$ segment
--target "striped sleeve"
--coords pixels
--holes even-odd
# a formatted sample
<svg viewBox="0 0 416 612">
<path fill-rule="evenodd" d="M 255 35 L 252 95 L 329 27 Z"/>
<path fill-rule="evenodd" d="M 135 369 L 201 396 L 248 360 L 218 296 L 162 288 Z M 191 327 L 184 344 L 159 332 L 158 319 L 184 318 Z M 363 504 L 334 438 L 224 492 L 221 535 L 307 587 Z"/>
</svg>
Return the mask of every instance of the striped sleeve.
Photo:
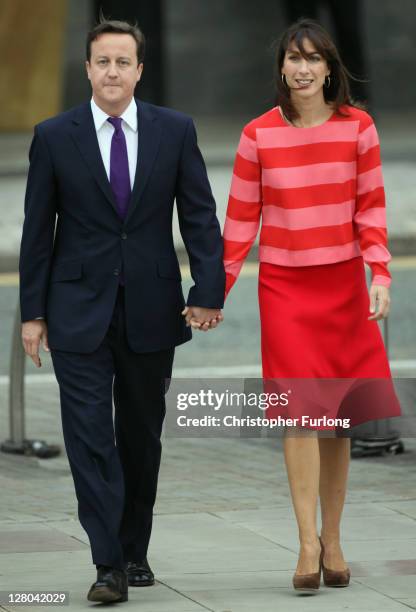
<svg viewBox="0 0 416 612">
<path fill-rule="evenodd" d="M 224 265 L 226 273 L 226 289 L 225 294 L 227 295 L 237 278 L 243 264 L 255 240 L 259 227 L 261 211 L 261 169 L 258 157 L 255 128 L 248 124 L 242 132 L 236 155 L 233 172 L 223 236 L 224 240 Z"/>
<path fill-rule="evenodd" d="M 364 260 L 371 268 L 373 284 L 390 286 L 391 277 L 386 264 L 392 259 L 387 247 L 387 236 L 385 202 L 385 194 L 380 155 L 380 149 L 378 135 L 374 123 L 368 115 L 368 120 L 360 123 L 360 130 L 358 138 L 357 175 L 357 193 L 356 208 L 354 216 L 354 223 L 358 232 L 359 243 Z"/>
</svg>

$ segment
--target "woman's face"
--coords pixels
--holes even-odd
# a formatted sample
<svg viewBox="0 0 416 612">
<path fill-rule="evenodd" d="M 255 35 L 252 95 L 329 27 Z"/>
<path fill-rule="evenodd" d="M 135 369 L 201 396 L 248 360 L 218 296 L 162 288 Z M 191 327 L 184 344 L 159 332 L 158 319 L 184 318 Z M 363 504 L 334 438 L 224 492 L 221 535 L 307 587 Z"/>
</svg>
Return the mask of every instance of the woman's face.
<svg viewBox="0 0 416 612">
<path fill-rule="evenodd" d="M 285 55 L 281 72 L 284 74 L 287 85 L 291 91 L 291 95 L 296 95 L 296 97 L 308 98 L 322 92 L 326 76 L 330 75 L 330 70 L 325 59 L 316 49 L 310 40 L 306 38 L 302 41 L 306 57 L 302 55 L 298 47 L 294 41 L 290 43 Z"/>
</svg>

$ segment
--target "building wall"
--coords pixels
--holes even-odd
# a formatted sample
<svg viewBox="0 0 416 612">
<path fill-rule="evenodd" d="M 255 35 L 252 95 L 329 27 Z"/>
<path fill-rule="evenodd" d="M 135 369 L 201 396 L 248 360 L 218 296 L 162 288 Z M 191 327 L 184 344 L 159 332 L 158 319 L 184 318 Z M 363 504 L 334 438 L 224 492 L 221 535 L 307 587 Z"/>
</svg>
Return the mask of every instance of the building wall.
<svg viewBox="0 0 416 612">
<path fill-rule="evenodd" d="M 212 0 L 208 2 L 196 2 L 192 0 L 168 0 L 166 4 L 167 60 L 169 103 L 173 106 L 201 115 L 251 113 L 271 104 L 273 97 L 273 41 L 282 28 L 283 20 L 278 2 L 263 0 L 257 2 L 236 0 Z"/>
<path fill-rule="evenodd" d="M 86 35 L 91 25 L 93 18 L 93 9 L 92 2 L 84 0 L 68 0 L 68 12 L 65 36 L 65 62 L 63 67 L 64 75 L 63 94 L 64 104 L 64 108 L 70 108 L 89 98 L 91 94 L 91 89 L 90 84 L 86 76 L 85 63 L 85 43 Z"/>
<path fill-rule="evenodd" d="M 416 70 L 416 38 L 415 34 L 416 14 L 416 2 L 412 0 L 366 0 L 366 26 L 368 34 L 367 43 L 372 70 L 371 74 L 375 101 L 380 109 L 396 111 L 401 109 L 412 110 L 416 109 L 416 82 L 414 78 Z"/>
<path fill-rule="evenodd" d="M 61 94 L 64 32 L 67 13 L 67 0 L 43 0 L 37 4 L 33 13 L 28 16 L 28 3 L 23 0 L 3 0 L 0 4 L 0 78 L 0 131 L 23 131 L 30 130 L 34 124 L 60 110 L 62 102 Z"/>
<path fill-rule="evenodd" d="M 277 0 L 211 0 L 207 2 L 191 0 L 166 0 L 168 81 L 169 104 L 198 115 L 253 113 L 262 112 L 273 100 L 271 81 L 273 76 L 273 54 L 269 45 L 280 35 L 285 26 L 281 3 Z M 416 21 L 416 2 L 412 0 L 364 0 L 362 8 L 364 21 L 365 43 L 369 60 L 371 94 L 375 111 L 413 109 L 416 104 L 416 82 L 413 76 L 415 69 L 416 43 L 413 25 Z M 328 13 L 322 12 L 322 21 L 327 26 L 331 26 Z"/>
<path fill-rule="evenodd" d="M 164 0 L 166 33 L 166 104 L 198 116 L 254 115 L 273 104 L 273 77 L 274 57 L 272 45 L 285 26 L 281 2 L 277 0 L 213 0 Z M 416 41 L 412 25 L 416 22 L 416 2 L 412 0 L 363 0 L 365 43 L 368 52 L 373 103 L 376 111 L 412 110 L 416 105 L 416 82 L 413 76 L 415 71 Z M 85 35 L 92 19 L 92 2 L 84 0 L 70 0 L 66 37 L 64 109 L 86 99 L 90 94 L 89 84 L 84 73 L 84 45 Z M 323 11 L 322 22 L 330 27 L 329 16 Z"/>
</svg>

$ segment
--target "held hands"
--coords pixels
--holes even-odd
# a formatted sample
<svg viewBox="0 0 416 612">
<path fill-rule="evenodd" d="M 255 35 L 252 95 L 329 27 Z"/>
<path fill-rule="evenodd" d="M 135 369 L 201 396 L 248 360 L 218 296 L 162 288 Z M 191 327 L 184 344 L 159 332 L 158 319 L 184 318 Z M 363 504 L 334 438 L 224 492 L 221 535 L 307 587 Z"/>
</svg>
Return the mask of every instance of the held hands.
<svg viewBox="0 0 416 612">
<path fill-rule="evenodd" d="M 185 317 L 186 325 L 190 326 L 194 329 L 198 329 L 201 331 L 208 331 L 209 329 L 213 329 L 218 326 L 221 321 L 223 321 L 223 316 L 220 309 L 215 309 L 192 306 L 186 306 L 181 314 Z"/>
<path fill-rule="evenodd" d="M 42 364 L 39 355 L 39 348 L 41 341 L 45 351 L 50 352 L 48 343 L 47 326 L 44 320 L 31 320 L 22 324 L 22 341 L 25 352 L 33 361 L 36 367 L 40 368 Z"/>
<path fill-rule="evenodd" d="M 384 318 L 387 318 L 389 313 L 390 307 L 390 299 L 389 290 L 386 286 L 382 285 L 372 285 L 369 292 L 370 300 L 370 313 L 373 313 L 367 318 L 370 320 L 375 320 L 377 321 Z"/>
</svg>

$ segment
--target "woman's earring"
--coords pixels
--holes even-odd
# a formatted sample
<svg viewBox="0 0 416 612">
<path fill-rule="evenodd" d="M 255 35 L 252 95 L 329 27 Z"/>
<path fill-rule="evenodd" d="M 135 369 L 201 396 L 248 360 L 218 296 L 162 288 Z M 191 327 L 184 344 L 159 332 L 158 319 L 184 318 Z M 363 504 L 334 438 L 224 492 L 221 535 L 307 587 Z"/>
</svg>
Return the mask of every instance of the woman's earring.
<svg viewBox="0 0 416 612">
<path fill-rule="evenodd" d="M 287 84 L 286 79 L 284 74 L 282 72 L 281 76 L 282 82 L 287 88 Z"/>
<path fill-rule="evenodd" d="M 325 87 L 329 88 L 330 86 L 331 80 L 329 75 L 328 74 L 325 78 Z"/>
</svg>

